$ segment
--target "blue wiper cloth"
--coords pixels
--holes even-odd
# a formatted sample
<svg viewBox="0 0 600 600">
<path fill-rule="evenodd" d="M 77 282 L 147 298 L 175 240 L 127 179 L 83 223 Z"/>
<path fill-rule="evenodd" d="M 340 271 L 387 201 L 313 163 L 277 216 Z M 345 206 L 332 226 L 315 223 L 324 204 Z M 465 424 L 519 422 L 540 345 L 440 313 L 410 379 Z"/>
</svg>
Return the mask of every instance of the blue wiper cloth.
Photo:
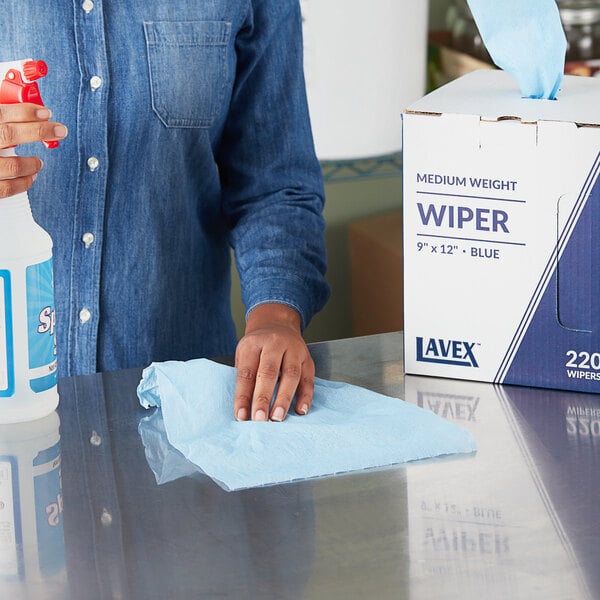
<svg viewBox="0 0 600 600">
<path fill-rule="evenodd" d="M 472 453 L 476 443 L 468 432 L 431 412 L 409 403 L 349 384 L 316 379 L 312 408 L 306 416 L 299 416 L 291 411 L 283 422 L 237 422 L 233 416 L 233 400 L 236 376 L 236 369 L 205 359 L 198 359 L 185 362 L 173 361 L 152 364 L 144 370 L 137 392 L 141 405 L 147 408 L 160 407 L 168 440 L 187 459 L 227 490 L 234 490 L 269 485 L 390 465 L 426 458 L 459 453 Z"/>
<path fill-rule="evenodd" d="M 564 72 L 567 43 L 556 0 L 467 0 L 484 43 L 492 59 L 497 66 L 513 75 L 518 83 L 524 98 L 554 99 L 562 81 Z"/>
</svg>

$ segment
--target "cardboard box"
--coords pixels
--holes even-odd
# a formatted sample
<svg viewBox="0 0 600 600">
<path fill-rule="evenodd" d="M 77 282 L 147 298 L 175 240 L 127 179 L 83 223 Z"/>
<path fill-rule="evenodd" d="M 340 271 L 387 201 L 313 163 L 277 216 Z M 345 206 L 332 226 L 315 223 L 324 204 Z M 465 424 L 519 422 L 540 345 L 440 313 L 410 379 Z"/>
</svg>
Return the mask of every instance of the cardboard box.
<svg viewBox="0 0 600 600">
<path fill-rule="evenodd" d="M 399 211 L 355 222 L 349 225 L 349 247 L 351 267 L 352 308 L 353 335 L 364 335 L 403 330 L 402 216 Z"/>
<path fill-rule="evenodd" d="M 422 98 L 407 109 L 403 117 L 404 176 L 405 366 L 408 373 L 600 393 L 600 104 L 600 80 L 567 75 L 555 101 L 522 99 L 514 78 L 500 70 L 481 70 L 465 75 Z"/>
</svg>

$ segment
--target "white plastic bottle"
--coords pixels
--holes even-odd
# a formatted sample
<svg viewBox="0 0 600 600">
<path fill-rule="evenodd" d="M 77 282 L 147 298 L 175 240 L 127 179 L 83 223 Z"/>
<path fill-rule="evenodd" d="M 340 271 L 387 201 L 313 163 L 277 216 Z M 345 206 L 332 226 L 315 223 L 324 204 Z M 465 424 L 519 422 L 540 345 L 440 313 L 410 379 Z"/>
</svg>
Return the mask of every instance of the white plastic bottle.
<svg viewBox="0 0 600 600">
<path fill-rule="evenodd" d="M 50 237 L 33 219 L 27 194 L 23 193 L 16 196 L 0 199 L 0 423 L 11 423 L 41 418 L 52 412 L 58 405 L 55 321 L 52 262 L 52 242 Z"/>
<path fill-rule="evenodd" d="M 0 198 L 0 424 L 39 419 L 51 413 L 58 405 L 54 294 L 53 284 L 52 239 L 33 219 L 27 192 L 6 198 Z M 0 103 L 31 102 L 42 104 L 37 84 L 27 77 L 31 66 L 39 67 L 35 78 L 45 75 L 45 62 L 29 60 L 0 64 Z M 14 149 L 2 149 L 0 156 L 14 154 Z"/>
<path fill-rule="evenodd" d="M 65 599 L 67 583 L 64 534 L 59 419 L 58 414 L 54 411 L 44 418 L 24 423 L 0 425 L 0 598 L 14 600 L 41 599 L 48 600 Z"/>
</svg>

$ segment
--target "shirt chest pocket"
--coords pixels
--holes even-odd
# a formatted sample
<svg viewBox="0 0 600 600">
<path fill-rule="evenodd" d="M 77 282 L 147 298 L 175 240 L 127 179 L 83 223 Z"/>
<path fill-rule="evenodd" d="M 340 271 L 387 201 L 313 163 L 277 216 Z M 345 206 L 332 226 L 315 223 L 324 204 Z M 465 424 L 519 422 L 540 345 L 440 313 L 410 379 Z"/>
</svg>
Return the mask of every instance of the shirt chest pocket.
<svg viewBox="0 0 600 600">
<path fill-rule="evenodd" d="M 231 23 L 219 21 L 157 21 L 144 23 L 148 59 L 153 110 L 166 127 L 209 128 L 221 112 L 226 90 L 229 86 L 227 52 L 231 30 Z"/>
</svg>

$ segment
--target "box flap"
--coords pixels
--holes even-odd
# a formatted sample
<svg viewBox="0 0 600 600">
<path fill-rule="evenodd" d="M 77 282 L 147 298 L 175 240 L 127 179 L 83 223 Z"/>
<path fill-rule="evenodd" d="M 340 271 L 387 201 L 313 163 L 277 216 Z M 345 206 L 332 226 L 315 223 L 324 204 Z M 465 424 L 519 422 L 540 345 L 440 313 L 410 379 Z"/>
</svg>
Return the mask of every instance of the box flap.
<svg viewBox="0 0 600 600">
<path fill-rule="evenodd" d="M 514 118 L 530 123 L 541 121 L 558 121 L 573 122 L 581 125 L 600 126 L 600 79 L 575 76 L 566 76 L 555 100 L 524 99 L 520 97 L 520 91 L 516 81 L 510 74 L 500 70 L 477 70 L 461 77 L 428 94 L 408 107 L 404 113 L 451 114 L 475 114 L 486 120 L 499 120 L 509 118 Z"/>
</svg>

